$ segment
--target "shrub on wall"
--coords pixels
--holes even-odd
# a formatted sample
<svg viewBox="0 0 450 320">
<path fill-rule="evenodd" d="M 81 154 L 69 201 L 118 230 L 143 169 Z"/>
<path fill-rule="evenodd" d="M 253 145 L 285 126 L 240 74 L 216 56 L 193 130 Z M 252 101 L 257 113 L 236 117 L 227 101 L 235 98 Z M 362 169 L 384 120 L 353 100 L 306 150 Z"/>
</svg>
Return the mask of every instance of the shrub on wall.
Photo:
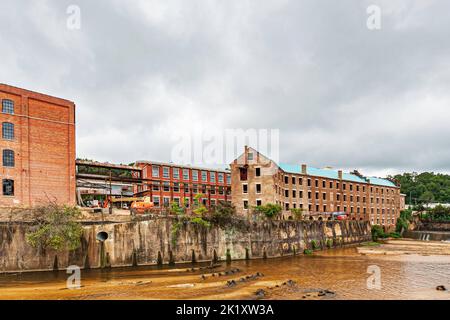
<svg viewBox="0 0 450 320">
<path fill-rule="evenodd" d="M 269 203 L 265 204 L 267 205 L 258 206 L 254 208 L 254 212 L 263 215 L 267 218 L 272 219 L 277 217 L 281 214 L 282 210 L 282 208 L 280 205 Z"/>
<path fill-rule="evenodd" d="M 37 207 L 33 212 L 33 225 L 26 234 L 26 241 L 33 247 L 42 249 L 51 248 L 57 250 L 76 250 L 81 244 L 81 237 L 83 233 L 82 225 L 77 220 L 81 218 L 81 212 L 77 207 L 67 206 L 62 206 L 55 203 L 49 203 L 48 205 Z"/>
</svg>

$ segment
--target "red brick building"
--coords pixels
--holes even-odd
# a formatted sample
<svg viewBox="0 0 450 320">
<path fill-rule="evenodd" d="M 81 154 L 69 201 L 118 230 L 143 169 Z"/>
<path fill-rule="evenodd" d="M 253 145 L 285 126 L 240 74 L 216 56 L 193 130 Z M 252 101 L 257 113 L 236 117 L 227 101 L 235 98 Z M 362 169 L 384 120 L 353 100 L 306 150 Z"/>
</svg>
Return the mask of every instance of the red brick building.
<svg viewBox="0 0 450 320">
<path fill-rule="evenodd" d="M 229 172 L 204 168 L 176 165 L 177 164 L 142 161 L 137 161 L 135 165 L 142 168 L 142 178 L 145 183 L 141 185 L 136 186 L 136 190 L 139 195 L 146 195 L 151 197 L 156 207 L 168 206 L 172 202 L 177 202 L 181 205 L 186 205 L 188 208 L 193 202 L 194 197 L 198 194 L 203 194 L 202 201 L 204 205 L 208 207 L 213 206 L 220 201 L 231 201 L 231 177 Z"/>
<path fill-rule="evenodd" d="M 0 207 L 8 207 L 13 206 L 28 207 L 44 202 L 49 198 L 60 203 L 75 204 L 75 104 L 70 101 L 3 84 L 0 84 L 0 124 L 2 128 L 2 135 L 0 139 L 0 151 L 2 155 L 0 173 L 2 188 L 0 195 Z"/>
</svg>

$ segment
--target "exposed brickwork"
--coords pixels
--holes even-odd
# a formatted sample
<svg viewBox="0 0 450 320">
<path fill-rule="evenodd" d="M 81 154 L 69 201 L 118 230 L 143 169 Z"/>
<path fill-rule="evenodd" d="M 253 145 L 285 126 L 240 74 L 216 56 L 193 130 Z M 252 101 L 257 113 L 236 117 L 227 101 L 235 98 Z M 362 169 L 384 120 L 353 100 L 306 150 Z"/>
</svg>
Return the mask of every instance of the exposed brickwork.
<svg viewBox="0 0 450 320">
<path fill-rule="evenodd" d="M 0 112 L 0 124 L 4 122 L 10 122 L 14 124 L 14 140 L 7 140 L 0 136 L 0 150 L 9 149 L 14 150 L 15 158 L 15 167 L 6 167 L 0 162 L 1 179 L 14 179 L 14 196 L 4 196 L 0 189 L 0 206 L 15 206 L 30 207 L 46 201 L 48 197 L 62 203 L 75 204 L 75 104 L 70 101 L 6 85 L 0 83 L 0 109 L 2 100 L 7 99 L 14 101 L 14 114 L 8 114 Z"/>
<path fill-rule="evenodd" d="M 346 212 L 352 220 L 370 220 L 372 224 L 378 224 L 390 228 L 394 226 L 401 210 L 404 208 L 404 196 L 400 194 L 400 187 L 391 187 L 348 181 L 341 179 L 334 179 L 315 176 L 306 174 L 306 165 L 299 171 L 303 174 L 295 174 L 284 172 L 278 165 L 255 150 L 247 148 L 245 152 L 231 164 L 232 195 L 233 203 L 239 212 L 243 212 L 250 216 L 253 207 L 257 206 L 258 202 L 262 205 L 269 203 L 280 204 L 283 208 L 284 217 L 290 217 L 290 209 L 294 208 L 303 209 L 305 214 L 317 214 L 337 212 Z M 241 179 L 240 171 L 246 169 L 247 179 Z M 261 184 L 261 193 L 256 193 L 256 184 Z M 254 158 L 250 161 L 246 155 L 250 151 Z M 260 168 L 260 176 L 256 176 L 256 168 Z M 247 185 L 247 192 L 244 194 L 243 185 Z M 248 204 L 248 209 L 243 208 L 246 200 Z M 342 177 L 341 171 L 338 176 Z"/>
</svg>

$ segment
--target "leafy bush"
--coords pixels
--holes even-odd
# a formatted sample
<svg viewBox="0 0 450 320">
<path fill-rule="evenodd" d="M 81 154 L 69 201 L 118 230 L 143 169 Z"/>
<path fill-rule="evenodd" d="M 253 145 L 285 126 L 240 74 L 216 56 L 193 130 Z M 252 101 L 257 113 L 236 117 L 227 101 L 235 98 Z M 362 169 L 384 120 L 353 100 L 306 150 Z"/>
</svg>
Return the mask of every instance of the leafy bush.
<svg viewBox="0 0 450 320">
<path fill-rule="evenodd" d="M 82 225 L 76 220 L 81 218 L 81 211 L 76 207 L 66 206 L 62 206 L 55 203 L 50 203 L 50 204 L 36 208 L 33 212 L 33 220 L 34 224 L 26 235 L 26 241 L 33 247 L 42 249 L 51 248 L 57 250 L 76 250 L 81 244 L 81 237 L 83 233 Z"/>
<path fill-rule="evenodd" d="M 395 229 L 397 233 L 401 234 L 404 232 L 403 231 L 407 230 L 409 225 L 412 220 L 412 210 L 406 209 L 408 210 L 402 210 L 398 219 L 397 220 L 396 225 L 396 229 Z"/>
<path fill-rule="evenodd" d="M 384 231 L 382 227 L 379 225 L 373 225 L 371 231 L 373 241 L 378 241 L 378 239 L 382 238 L 386 238 L 387 236 Z"/>
<path fill-rule="evenodd" d="M 332 248 L 333 244 L 333 240 L 331 239 L 327 239 L 326 241 L 326 245 L 328 248 Z"/>
<path fill-rule="evenodd" d="M 256 213 L 264 215 L 267 218 L 271 219 L 276 217 L 279 216 L 282 210 L 282 208 L 281 206 L 276 204 L 268 203 L 268 204 L 260 206 L 255 207 L 254 210 Z"/>
<path fill-rule="evenodd" d="M 219 224 L 223 223 L 228 222 L 235 216 L 236 212 L 235 208 L 230 202 L 226 201 L 219 201 L 217 205 L 212 213 L 211 217 L 213 221 L 219 223 Z"/>
<path fill-rule="evenodd" d="M 311 240 L 311 244 L 314 251 L 315 250 L 319 249 L 319 242 L 316 240 Z"/>
<path fill-rule="evenodd" d="M 295 219 L 295 220 L 299 220 L 299 221 L 303 220 L 303 209 L 295 208 L 293 208 L 290 210 L 292 215 Z"/>
<path fill-rule="evenodd" d="M 200 225 L 204 227 L 209 228 L 211 226 L 210 222 L 207 221 L 200 217 L 195 217 L 191 219 L 190 222 L 196 224 Z"/>
<path fill-rule="evenodd" d="M 312 255 L 313 253 L 313 251 L 309 249 L 304 249 L 303 253 L 306 255 Z"/>
</svg>

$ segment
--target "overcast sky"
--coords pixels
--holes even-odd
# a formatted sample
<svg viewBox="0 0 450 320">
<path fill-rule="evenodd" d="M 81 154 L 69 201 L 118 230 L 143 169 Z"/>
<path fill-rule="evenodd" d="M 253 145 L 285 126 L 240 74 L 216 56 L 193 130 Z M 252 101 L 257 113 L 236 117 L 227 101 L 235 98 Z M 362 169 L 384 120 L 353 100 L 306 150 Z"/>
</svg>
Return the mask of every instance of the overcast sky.
<svg viewBox="0 0 450 320">
<path fill-rule="evenodd" d="M 69 99 L 77 104 L 77 157 L 127 164 L 139 159 L 169 161 L 179 132 L 189 136 L 194 128 L 221 132 L 226 129 L 280 129 L 279 157 L 281 162 L 359 170 L 364 173 L 377 175 L 414 170 L 450 171 L 450 1 L 344 0 L 277 1 L 261 0 L 194 1 L 104 0 L 39 1 L 1 0 L 0 8 L 0 82 Z M 365 9 L 373 3 L 381 8 L 381 30 L 368 30 L 366 23 L 369 16 Z M 81 13 L 81 29 L 67 29 L 67 7 L 73 4 L 79 6 Z"/>
</svg>

